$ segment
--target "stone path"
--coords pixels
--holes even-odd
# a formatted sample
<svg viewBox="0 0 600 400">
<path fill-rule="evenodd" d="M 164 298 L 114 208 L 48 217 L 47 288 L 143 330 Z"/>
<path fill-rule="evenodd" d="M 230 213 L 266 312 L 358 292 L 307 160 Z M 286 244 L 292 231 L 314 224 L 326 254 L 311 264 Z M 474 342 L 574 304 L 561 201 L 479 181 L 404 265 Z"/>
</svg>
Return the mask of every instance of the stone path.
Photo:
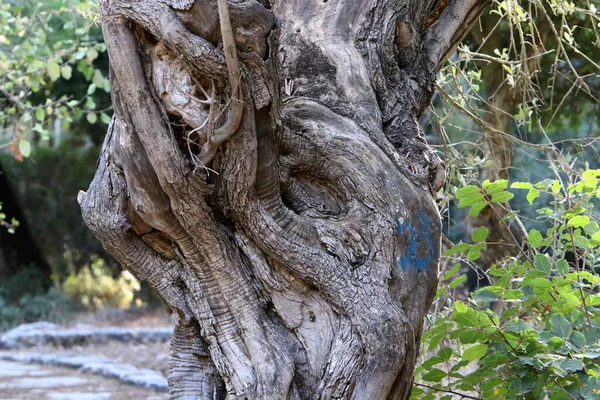
<svg viewBox="0 0 600 400">
<path fill-rule="evenodd" d="M 0 360 L 0 400 L 135 400 L 139 399 L 156 400 L 163 400 L 168 398 L 167 393 L 158 393 L 154 390 L 141 388 L 126 384 L 116 379 L 105 378 L 97 375 L 85 373 L 72 369 L 47 365 L 31 364 L 20 361 L 10 361 Z"/>
<path fill-rule="evenodd" d="M 0 336 L 0 400 L 135 400 L 139 399 L 160 400 L 167 399 L 168 384 L 165 377 L 161 371 L 150 369 L 148 359 L 156 359 L 151 350 L 164 347 L 170 339 L 172 328 L 147 329 L 126 329 L 115 327 L 101 328 L 90 326 L 82 326 L 66 329 L 46 321 L 22 325 Z M 115 347 L 116 352 L 109 352 L 109 357 L 92 353 L 100 348 Z M 119 351 L 124 352 L 126 357 L 115 357 L 123 360 L 112 359 Z M 141 354 L 135 352 L 136 349 L 142 350 Z M 130 365 L 132 361 L 138 366 Z"/>
<path fill-rule="evenodd" d="M 37 363 L 52 366 L 74 368 L 83 372 L 87 372 L 103 376 L 103 377 L 119 379 L 123 383 L 129 384 L 162 392 L 168 392 L 168 387 L 167 380 L 160 372 L 144 368 L 138 368 L 132 365 L 119 363 L 102 356 L 98 356 L 87 354 L 56 354 L 5 352 L 0 351 L 0 360 L 6 361 L 32 363 Z"/>
</svg>

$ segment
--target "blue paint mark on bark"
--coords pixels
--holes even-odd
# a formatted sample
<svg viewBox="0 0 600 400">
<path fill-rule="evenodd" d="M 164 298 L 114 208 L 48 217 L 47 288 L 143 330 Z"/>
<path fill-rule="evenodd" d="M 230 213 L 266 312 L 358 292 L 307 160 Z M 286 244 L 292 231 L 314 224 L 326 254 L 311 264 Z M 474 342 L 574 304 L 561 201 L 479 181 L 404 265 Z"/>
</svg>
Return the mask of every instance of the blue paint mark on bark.
<svg viewBox="0 0 600 400">
<path fill-rule="evenodd" d="M 427 270 L 434 260 L 434 239 L 431 234 L 430 227 L 430 218 L 426 212 L 420 211 L 417 218 L 418 228 L 409 223 L 399 220 L 397 226 L 397 234 L 400 236 L 408 236 L 408 243 L 403 253 L 399 258 L 398 265 L 403 269 L 413 268 L 419 270 Z"/>
</svg>

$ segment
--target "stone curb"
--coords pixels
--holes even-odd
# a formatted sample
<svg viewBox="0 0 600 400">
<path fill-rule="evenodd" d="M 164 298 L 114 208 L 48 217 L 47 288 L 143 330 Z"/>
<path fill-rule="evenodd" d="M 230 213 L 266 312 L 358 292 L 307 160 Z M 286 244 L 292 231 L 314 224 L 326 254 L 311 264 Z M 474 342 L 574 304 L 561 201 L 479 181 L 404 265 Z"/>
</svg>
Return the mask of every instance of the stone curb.
<svg viewBox="0 0 600 400">
<path fill-rule="evenodd" d="M 148 328 L 130 329 L 111 327 L 107 328 L 82 328 L 60 329 L 56 325 L 46 322 L 22 325 L 0 336 L 0 349 L 15 349 L 47 345 L 58 346 L 67 348 L 79 345 L 85 345 L 101 343 L 106 343 L 110 341 L 118 341 L 126 343 L 136 343 L 165 342 L 170 340 L 172 335 L 172 328 L 158 328 L 152 329 Z"/>
<path fill-rule="evenodd" d="M 168 392 L 168 384 L 166 379 L 162 374 L 157 371 L 149 369 L 140 369 L 128 364 L 121 364 L 102 356 L 74 354 L 64 354 L 60 355 L 52 354 L 0 352 L 0 360 L 19 362 L 36 363 L 60 367 L 76 368 L 83 372 L 88 372 L 110 378 L 114 378 L 119 380 L 124 383 L 153 390 L 160 392 Z"/>
</svg>

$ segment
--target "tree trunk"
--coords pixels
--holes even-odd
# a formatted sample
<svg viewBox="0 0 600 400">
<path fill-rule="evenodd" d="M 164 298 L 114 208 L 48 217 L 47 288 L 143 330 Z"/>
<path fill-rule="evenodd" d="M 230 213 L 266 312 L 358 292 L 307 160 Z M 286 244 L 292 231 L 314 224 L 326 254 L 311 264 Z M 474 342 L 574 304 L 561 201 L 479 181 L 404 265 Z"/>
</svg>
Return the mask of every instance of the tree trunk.
<svg viewBox="0 0 600 400">
<path fill-rule="evenodd" d="M 423 141 L 417 118 L 429 103 L 437 69 L 477 18 L 487 1 L 441 2 L 394 0 L 250 1 L 172 0 L 135 2 L 114 0 L 100 2 L 104 34 L 110 59 L 112 92 L 115 114 L 109 127 L 96 175 L 87 193 L 80 192 L 79 200 L 86 223 L 113 256 L 140 279 L 147 280 L 177 319 L 170 359 L 170 398 L 175 399 L 406 399 L 409 395 L 423 321 L 436 289 L 440 239 L 440 218 L 432 194 L 443 180 L 443 165 Z"/>
<path fill-rule="evenodd" d="M 486 112 L 483 118 L 485 125 L 483 132 L 485 140 L 483 147 L 488 163 L 480 170 L 479 181 L 509 179 L 513 148 L 508 136 L 516 124 L 513 116 L 517 107 L 528 97 L 526 92 L 531 90 L 531 84 L 522 76 L 517 76 L 517 81 L 513 87 L 508 84 L 503 66 L 500 62 L 492 62 L 482 68 L 482 78 L 484 85 L 484 92 L 487 98 Z M 474 230 L 482 226 L 488 227 L 490 232 L 487 239 L 489 243 L 482 251 L 479 263 L 484 271 L 488 270 L 492 265 L 508 257 L 515 256 L 522 250 L 523 230 L 516 224 L 512 224 L 504 218 L 509 212 L 503 205 L 495 204 L 484 209 L 475 217 L 466 217 L 465 222 L 466 237 L 469 237 Z M 482 33 L 475 30 L 472 35 L 479 46 L 479 53 L 492 54 L 495 49 L 510 48 L 512 39 L 509 33 L 498 27 L 500 17 L 492 14 L 482 18 Z M 521 74 L 527 77 L 535 77 L 536 73 L 542 69 L 539 63 L 539 55 L 543 50 L 544 44 L 552 32 L 547 19 L 541 18 L 536 24 L 536 32 L 533 42 L 519 47 L 523 61 Z M 484 38 L 479 36 L 484 32 L 488 35 Z"/>
</svg>

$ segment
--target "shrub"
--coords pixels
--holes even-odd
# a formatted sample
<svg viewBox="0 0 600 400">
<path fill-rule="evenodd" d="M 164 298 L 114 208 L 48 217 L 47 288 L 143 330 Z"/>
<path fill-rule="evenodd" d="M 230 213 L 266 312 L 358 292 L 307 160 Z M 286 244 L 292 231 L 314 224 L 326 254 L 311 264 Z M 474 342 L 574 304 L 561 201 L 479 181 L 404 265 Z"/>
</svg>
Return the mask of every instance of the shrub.
<svg viewBox="0 0 600 400">
<path fill-rule="evenodd" d="M 597 273 L 600 262 L 600 228 L 592 208 L 600 197 L 599 170 L 587 170 L 578 175 L 558 173 L 556 178 L 537 183 L 517 182 L 510 186 L 516 190 L 526 190 L 528 203 L 532 205 L 545 196 L 550 204 L 537 209 L 538 217 L 549 227 L 543 232 L 533 228 L 523 233 L 527 239 L 518 257 L 506 259 L 487 270 L 491 284 L 474 292 L 466 302 L 456 301 L 447 293 L 466 279 L 465 275 L 454 277 L 462 263 L 471 263 L 479 258 L 481 250 L 485 247 L 489 229 L 483 226 L 472 233 L 472 243 L 460 243 L 447 251 L 446 256 L 455 261 L 454 267 L 443 275 L 444 282 L 437 293 L 438 301 L 445 300 L 448 307 L 439 313 L 430 316 L 429 327 L 423 335 L 423 344 L 427 355 L 416 371 L 416 381 L 412 399 L 452 399 L 457 397 L 491 399 L 598 399 L 600 394 L 600 278 Z M 458 190 L 459 207 L 468 207 L 470 215 L 476 215 L 492 203 L 504 203 L 513 197 L 505 180 L 493 182 L 484 181 L 481 187 L 467 186 Z"/>
<path fill-rule="evenodd" d="M 123 271 L 114 279 L 110 274 L 110 270 L 104 259 L 94 256 L 90 265 L 86 265 L 77 273 L 69 275 L 63 285 L 63 289 L 66 294 L 79 298 L 83 305 L 89 309 L 95 310 L 110 306 L 120 308 L 128 308 L 134 300 L 135 295 L 140 289 L 140 284 L 129 272 Z"/>
<path fill-rule="evenodd" d="M 33 322 L 43 320 L 58 323 L 62 322 L 74 313 L 80 309 L 76 300 L 66 295 L 55 288 L 51 288 L 46 293 L 40 294 L 32 294 L 28 293 L 19 298 L 16 302 L 8 302 L 5 297 L 0 296 L 0 332 L 6 331 L 20 324 Z M 6 287 L 3 284 L 2 288 Z"/>
</svg>

